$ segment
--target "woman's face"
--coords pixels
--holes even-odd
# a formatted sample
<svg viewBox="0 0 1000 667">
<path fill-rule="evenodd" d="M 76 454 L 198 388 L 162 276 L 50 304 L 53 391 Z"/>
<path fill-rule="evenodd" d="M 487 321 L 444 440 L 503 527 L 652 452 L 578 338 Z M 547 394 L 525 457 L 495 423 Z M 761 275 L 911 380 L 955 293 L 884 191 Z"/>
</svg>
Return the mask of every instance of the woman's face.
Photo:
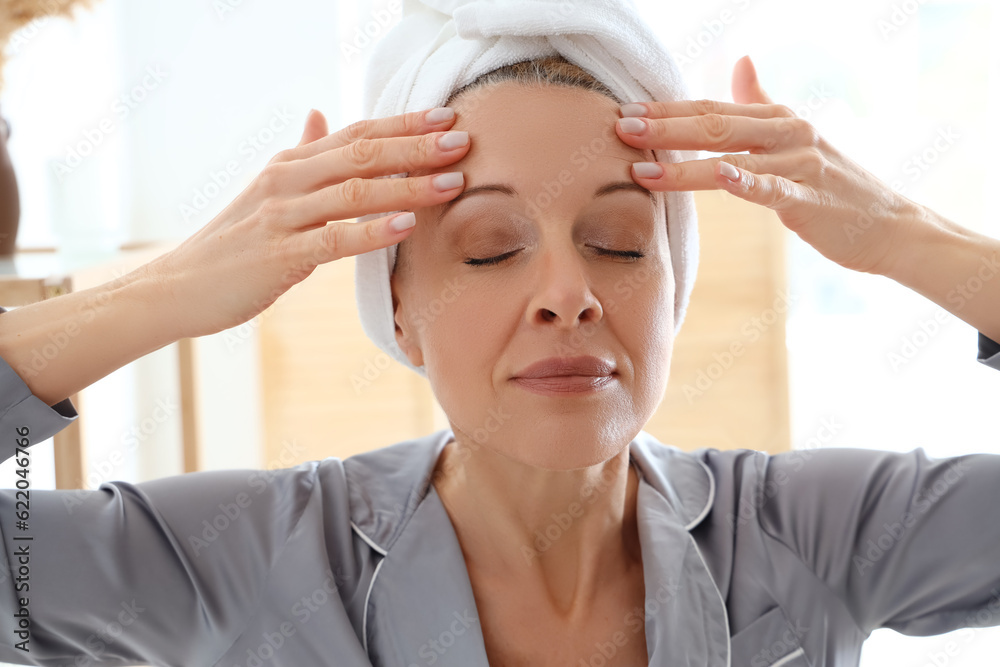
<svg viewBox="0 0 1000 667">
<path fill-rule="evenodd" d="M 465 158 L 442 169 L 409 172 L 411 176 L 457 170 L 465 172 L 465 191 L 447 204 L 415 210 L 417 225 L 406 241 L 407 268 L 392 275 L 397 341 L 412 363 L 425 366 L 428 378 L 459 442 L 472 448 L 483 446 L 523 463 L 556 471 L 595 465 L 617 455 L 649 420 L 663 396 L 668 376 L 673 335 L 674 283 L 665 227 L 657 225 L 651 193 L 632 181 L 630 163 L 652 159 L 652 153 L 627 146 L 615 134 L 618 105 L 608 97 L 581 89 L 550 85 L 536 91 L 512 82 L 458 97 L 454 130 L 468 130 L 472 146 Z M 614 379 L 604 388 L 581 396 L 545 396 L 530 392 L 511 379 L 529 365 L 548 357 L 594 356 L 614 363 Z M 469 260 L 506 256 L 496 264 L 470 265 Z M 594 192 L 614 182 L 625 186 L 596 197 Z M 608 255 L 604 250 L 642 253 L 642 258 Z M 471 191 L 486 184 L 507 190 Z"/>
</svg>

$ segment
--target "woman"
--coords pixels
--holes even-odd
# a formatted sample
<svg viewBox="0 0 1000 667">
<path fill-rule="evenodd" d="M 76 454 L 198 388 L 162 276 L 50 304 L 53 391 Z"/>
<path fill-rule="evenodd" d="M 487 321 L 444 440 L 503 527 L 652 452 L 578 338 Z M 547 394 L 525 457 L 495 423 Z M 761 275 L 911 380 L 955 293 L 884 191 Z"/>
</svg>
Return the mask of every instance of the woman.
<svg viewBox="0 0 1000 667">
<path fill-rule="evenodd" d="M 106 285 L 16 309 L 0 317 L 0 423 L 19 465 L 30 463 L 30 446 L 70 424 L 77 414 L 66 398 L 123 365 L 183 337 L 206 336 L 249 321 L 322 263 L 387 247 L 405 240 L 392 278 L 397 341 L 413 365 L 422 365 L 453 428 L 350 458 L 315 461 L 279 471 L 205 471 L 137 484 L 109 482 L 89 492 L 35 491 L 24 508 L 12 489 L 0 492 L 0 525 L 10 569 L 0 595 L 8 629 L 0 641 L 0 660 L 19 664 L 408 665 L 856 665 L 863 639 L 878 626 L 918 635 L 1000 623 L 1000 521 L 968 516 L 1000 501 L 1000 456 L 976 455 L 934 460 L 924 454 L 838 449 L 772 455 L 749 450 L 681 452 L 640 431 L 663 395 L 671 357 L 674 294 L 665 229 L 655 225 L 649 192 L 719 188 L 777 211 L 781 221 L 829 258 L 850 269 L 887 275 L 947 308 L 994 340 L 1000 339 L 1000 283 L 988 283 L 959 309 L 946 294 L 998 255 L 1000 242 L 965 229 L 900 196 L 828 145 L 807 123 L 765 97 L 747 58 L 734 70 L 735 103 L 647 103 L 639 134 L 630 134 L 618 107 L 580 70 L 565 84 L 566 63 L 547 58 L 481 90 L 474 105 L 457 95 L 450 108 L 361 122 L 329 135 L 322 114 L 310 113 L 300 145 L 281 152 L 231 205 L 174 251 Z M 540 217 L 520 216 L 537 187 L 586 136 L 611 127 L 619 139 Z M 664 167 L 661 178 L 630 171 L 656 146 L 742 152 L 758 144 L 769 150 Z M 570 379 L 527 380 L 528 368 L 567 349 L 597 358 Z M 506 183 L 508 191 L 479 196 L 439 175 L 460 169 L 480 183 Z M 415 211 L 416 226 L 393 229 L 404 214 L 353 224 L 323 222 L 402 208 Z M 462 288 L 451 307 L 428 319 L 426 305 L 456 280 Z M 31 364 L 36 351 L 61 335 L 69 342 L 40 369 Z M 612 181 L 637 183 L 595 199 L 594 187 Z M 623 280 L 633 288 L 616 309 L 608 301 Z M 842 228 L 861 220 L 865 231 L 848 242 Z M 984 348 L 981 360 L 1000 370 L 1000 359 Z M 512 103 L 533 111 L 514 117 Z M 404 179 L 377 178 L 409 170 Z"/>
</svg>

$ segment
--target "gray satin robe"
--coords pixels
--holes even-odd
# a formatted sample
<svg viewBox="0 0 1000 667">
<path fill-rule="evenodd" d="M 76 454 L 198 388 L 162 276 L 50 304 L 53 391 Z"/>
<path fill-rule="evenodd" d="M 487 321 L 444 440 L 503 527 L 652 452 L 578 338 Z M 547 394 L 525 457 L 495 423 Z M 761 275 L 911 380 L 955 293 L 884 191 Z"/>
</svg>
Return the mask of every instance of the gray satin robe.
<svg viewBox="0 0 1000 667">
<path fill-rule="evenodd" d="M 87 491 L 31 490 L 29 530 L 16 529 L 16 489 L 0 489 L 0 532 L 5 563 L 0 564 L 0 661 L 54 667 L 95 665 L 419 667 L 471 667 L 488 665 L 474 598 L 459 542 L 429 477 L 439 453 L 453 434 L 448 429 L 342 460 L 329 458 L 275 471 L 236 470 L 189 473 L 136 484 L 116 480 Z M 906 634 L 925 635 L 1000 624 L 1000 456 L 980 454 L 932 460 L 920 449 L 902 453 L 842 448 L 803 450 L 772 455 L 752 450 L 683 452 L 642 431 L 628 446 L 640 478 L 637 507 L 646 591 L 645 606 L 609 623 L 608 636 L 594 637 L 587 664 L 598 665 L 643 631 L 652 666 L 775 667 L 857 665 L 863 640 L 876 628 L 889 627 Z M 52 436 L 78 416 L 68 399 L 50 407 L 37 398 L 7 363 L 0 359 L 0 430 L 8 459 L 25 428 L 28 447 Z M 982 336 L 979 361 L 1000 371 L 1000 350 Z M 18 648 L 18 611 L 28 609 L 27 652 Z M 555 540 L 562 524 L 556 516 L 550 529 Z"/>
</svg>

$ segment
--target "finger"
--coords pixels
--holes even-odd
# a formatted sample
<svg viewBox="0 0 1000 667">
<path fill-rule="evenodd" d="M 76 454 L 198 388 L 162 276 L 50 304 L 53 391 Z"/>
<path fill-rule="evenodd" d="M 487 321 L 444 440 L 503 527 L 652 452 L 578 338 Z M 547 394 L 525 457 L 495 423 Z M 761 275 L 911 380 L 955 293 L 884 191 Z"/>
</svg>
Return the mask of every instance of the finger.
<svg viewBox="0 0 1000 667">
<path fill-rule="evenodd" d="M 694 116 L 656 119 L 634 118 L 619 119 L 615 129 L 619 137 L 630 146 L 643 149 L 706 150 L 717 152 L 733 152 L 748 151 L 760 153 L 781 151 L 800 146 L 813 145 L 817 140 L 816 130 L 806 120 L 796 117 L 757 118 L 720 114 L 708 114 Z M 631 126 L 635 126 L 636 131 L 626 132 Z"/>
<path fill-rule="evenodd" d="M 725 185 L 719 180 L 719 162 L 724 161 L 754 173 L 769 173 L 797 181 L 801 179 L 803 172 L 800 161 L 796 155 L 788 153 L 752 155 L 741 154 L 727 155 L 717 158 L 670 163 L 656 162 L 663 170 L 662 176 L 651 178 L 639 177 L 633 168 L 633 178 L 641 185 L 652 191 L 690 191 L 719 189 Z"/>
<path fill-rule="evenodd" d="M 319 110 L 312 109 L 307 115 L 303 134 L 298 145 L 302 146 L 324 137 L 329 133 L 325 117 Z"/>
<path fill-rule="evenodd" d="M 445 121 L 436 123 L 428 121 L 426 117 L 431 110 L 425 110 L 384 118 L 362 120 L 354 123 L 317 141 L 292 149 L 289 159 L 301 159 L 310 157 L 329 150 L 341 147 L 363 138 L 381 138 L 419 135 L 435 130 L 440 131 L 451 127 L 455 120 L 454 115 Z"/>
<path fill-rule="evenodd" d="M 456 197 L 464 188 L 464 177 L 461 171 L 416 177 L 375 179 L 352 178 L 344 182 L 321 189 L 301 197 L 288 200 L 277 206 L 283 207 L 282 216 L 296 227 L 304 227 L 332 220 L 341 220 L 383 211 L 404 210 L 436 206 Z M 441 184 L 442 190 L 436 184 Z"/>
<path fill-rule="evenodd" d="M 430 170 L 446 166 L 464 158 L 470 149 L 470 139 L 467 131 L 436 132 L 415 137 L 364 138 L 335 150 L 318 155 L 310 159 L 318 174 L 327 176 L 327 181 L 323 185 L 339 182 L 356 176 L 367 178 L 413 172 L 417 170 Z"/>
<path fill-rule="evenodd" d="M 721 114 L 759 118 L 792 117 L 796 115 L 791 109 L 784 105 L 768 104 L 736 104 L 707 99 L 687 100 L 636 103 L 625 105 L 623 117 L 638 116 L 649 118 L 663 118 L 704 115 L 709 114 Z"/>
<path fill-rule="evenodd" d="M 411 172 L 421 169 L 431 170 L 446 166 L 464 158 L 470 147 L 468 132 L 438 132 L 417 137 L 362 138 L 345 146 L 327 151 L 305 159 L 280 162 L 268 166 L 270 183 L 267 187 L 276 192 L 308 194 L 322 188 L 354 178 L 373 178 Z"/>
<path fill-rule="evenodd" d="M 376 219 L 355 223 L 339 221 L 296 235 L 289 241 L 293 258 L 298 264 L 307 266 L 318 265 L 345 257 L 358 255 L 399 243 L 411 233 L 413 225 L 405 226 L 415 219 L 414 213 L 405 211 Z"/>
<path fill-rule="evenodd" d="M 720 181 L 724 183 L 726 190 L 743 199 L 766 207 L 776 211 L 784 210 L 799 203 L 807 201 L 810 193 L 809 189 L 803 185 L 773 174 L 759 174 L 736 168 L 738 179 L 734 181 L 723 175 L 720 167 Z"/>
<path fill-rule="evenodd" d="M 763 91 L 755 68 L 748 54 L 740 59 L 734 67 L 732 90 L 734 101 L 744 104 L 757 103 L 772 104 L 770 97 Z"/>
</svg>

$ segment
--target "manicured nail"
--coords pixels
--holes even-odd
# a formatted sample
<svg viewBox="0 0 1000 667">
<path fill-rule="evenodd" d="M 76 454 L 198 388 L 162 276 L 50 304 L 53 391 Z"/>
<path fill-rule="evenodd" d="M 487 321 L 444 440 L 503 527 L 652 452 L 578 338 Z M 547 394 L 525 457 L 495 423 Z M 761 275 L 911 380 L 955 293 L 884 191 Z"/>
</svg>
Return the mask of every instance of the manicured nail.
<svg viewBox="0 0 1000 667">
<path fill-rule="evenodd" d="M 630 103 L 620 107 L 620 110 L 622 117 L 636 117 L 648 115 L 648 109 L 644 104 L 638 103 Z"/>
<path fill-rule="evenodd" d="M 621 129 L 624 133 L 636 135 L 642 134 L 646 129 L 646 125 L 645 121 L 639 118 L 630 118 L 621 118 L 618 122 Z"/>
<path fill-rule="evenodd" d="M 415 214 L 412 212 L 408 212 L 393 218 L 390 222 L 390 230 L 397 233 L 407 230 L 415 225 Z"/>
<path fill-rule="evenodd" d="M 432 180 L 434 187 L 440 191 L 445 191 L 457 188 L 462 186 L 464 182 L 464 176 L 463 172 L 450 172 L 436 175 Z"/>
<path fill-rule="evenodd" d="M 659 178 L 663 176 L 663 169 L 660 164 L 653 162 L 637 162 L 632 165 L 636 176 L 640 178 Z"/>
<path fill-rule="evenodd" d="M 720 171 L 725 177 L 734 182 L 739 182 L 741 177 L 738 169 L 733 165 L 724 161 L 720 161 Z"/>
<path fill-rule="evenodd" d="M 438 145 L 441 150 L 448 151 L 463 147 L 468 144 L 468 132 L 464 131 L 456 131 L 446 133 L 440 136 L 438 140 Z"/>
<path fill-rule="evenodd" d="M 452 109 L 445 107 L 439 107 L 431 110 L 426 114 L 425 118 L 428 123 L 432 125 L 441 123 L 452 120 L 455 114 Z"/>
</svg>

